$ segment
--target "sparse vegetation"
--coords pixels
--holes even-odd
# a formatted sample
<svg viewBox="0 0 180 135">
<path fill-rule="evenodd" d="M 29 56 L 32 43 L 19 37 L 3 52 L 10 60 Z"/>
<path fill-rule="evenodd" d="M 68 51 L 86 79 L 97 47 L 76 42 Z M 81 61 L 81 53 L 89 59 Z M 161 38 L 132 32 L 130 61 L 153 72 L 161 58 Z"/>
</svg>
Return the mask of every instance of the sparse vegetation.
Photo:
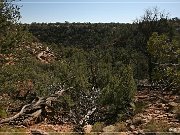
<svg viewBox="0 0 180 135">
<path fill-rule="evenodd" d="M 103 122 L 96 122 L 93 126 L 92 132 L 103 132 L 103 127 L 104 129 L 105 125 Z"/>
<path fill-rule="evenodd" d="M 118 122 L 120 123 L 116 123 L 115 126 L 116 127 L 115 130 L 117 132 L 126 132 L 127 131 L 127 127 L 125 122 Z"/>
<path fill-rule="evenodd" d="M 7 115 L 6 111 L 2 108 L 0 106 L 0 118 L 4 118 L 8 116 Z"/>
<path fill-rule="evenodd" d="M 143 110 L 147 107 L 148 103 L 144 102 L 136 102 L 135 107 L 134 114 L 137 114 L 143 111 L 145 111 Z"/>
<path fill-rule="evenodd" d="M 168 132 L 170 127 L 169 127 L 167 123 L 162 121 L 151 120 L 145 127 L 142 128 L 146 131 L 144 132 Z"/>
<path fill-rule="evenodd" d="M 26 129 L 22 127 L 17 127 L 7 126 L 3 126 L 1 127 L 0 128 L 0 135 L 11 135 L 9 134 L 14 135 L 18 135 L 19 134 L 23 135 L 27 135 L 27 130 Z"/>
</svg>

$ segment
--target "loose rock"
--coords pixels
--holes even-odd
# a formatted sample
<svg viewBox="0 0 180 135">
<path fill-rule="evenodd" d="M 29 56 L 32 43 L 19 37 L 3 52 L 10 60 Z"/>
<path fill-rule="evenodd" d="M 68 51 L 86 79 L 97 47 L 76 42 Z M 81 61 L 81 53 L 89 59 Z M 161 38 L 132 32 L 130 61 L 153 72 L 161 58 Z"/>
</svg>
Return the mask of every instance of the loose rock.
<svg viewBox="0 0 180 135">
<path fill-rule="evenodd" d="M 103 132 L 115 132 L 115 126 L 111 125 L 109 126 L 107 126 L 103 128 Z"/>
</svg>

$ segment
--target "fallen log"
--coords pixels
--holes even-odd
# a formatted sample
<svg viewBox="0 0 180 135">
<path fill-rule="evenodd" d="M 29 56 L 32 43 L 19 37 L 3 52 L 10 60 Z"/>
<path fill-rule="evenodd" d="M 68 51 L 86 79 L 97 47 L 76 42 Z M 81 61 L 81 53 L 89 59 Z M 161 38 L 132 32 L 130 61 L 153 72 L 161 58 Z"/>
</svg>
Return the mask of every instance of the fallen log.
<svg viewBox="0 0 180 135">
<path fill-rule="evenodd" d="M 28 107 L 32 104 L 27 104 L 29 105 L 24 105 L 21 110 L 20 112 L 13 116 L 9 118 L 6 118 L 0 121 L 0 124 L 5 123 L 6 123 L 15 119 L 22 115 L 25 111 L 26 107 Z"/>
<path fill-rule="evenodd" d="M 77 125 L 74 130 L 79 131 L 84 131 L 82 130 L 85 124 L 86 125 L 93 123 L 101 118 L 100 117 L 100 116 L 102 112 L 99 112 L 99 106 L 97 106 L 95 102 L 97 98 L 96 94 L 92 99 L 92 94 L 90 95 L 87 94 L 83 91 L 78 92 L 79 96 L 74 96 L 77 95 L 76 91 L 72 90 L 73 91 L 68 91 L 67 96 L 71 96 L 76 103 L 72 106 L 69 105 L 65 94 L 64 96 L 64 92 L 72 88 L 73 87 L 70 87 L 66 89 L 65 90 L 63 85 L 61 88 L 57 87 L 61 90 L 55 92 L 51 95 L 47 97 L 36 97 L 32 99 L 30 103 L 28 101 L 28 104 L 23 106 L 20 112 L 13 116 L 9 118 L 6 118 L 0 121 L 0 124 L 5 123 L 7 123 L 15 125 L 20 125 L 29 126 L 33 124 L 35 124 L 44 120 L 46 120 L 46 122 L 55 124 L 72 123 L 73 125 Z"/>
<path fill-rule="evenodd" d="M 20 112 L 13 116 L 8 118 L 2 119 L 0 122 L 0 124 L 6 123 L 14 121 L 18 118 L 22 117 L 25 119 L 22 122 L 23 125 L 28 125 L 29 122 L 34 120 L 44 114 L 48 114 L 44 111 L 46 111 L 46 108 L 48 108 L 53 111 L 54 111 L 54 107 L 52 105 L 51 107 L 51 102 L 57 100 L 55 101 L 59 101 L 56 99 L 60 96 L 62 96 L 62 92 L 64 92 L 64 90 L 61 91 L 57 93 L 59 94 L 56 94 L 56 96 L 44 98 L 45 97 L 36 97 L 30 104 L 24 105 L 20 111 Z M 18 124 L 20 124 L 19 121 Z"/>
<path fill-rule="evenodd" d="M 30 122 L 34 120 L 35 119 L 36 119 L 41 115 L 42 111 L 42 109 L 37 110 L 36 112 L 32 113 L 30 118 L 25 119 L 22 124 L 26 126 L 31 125 L 31 123 Z M 36 121 L 37 120 L 35 120 L 35 121 Z"/>
</svg>

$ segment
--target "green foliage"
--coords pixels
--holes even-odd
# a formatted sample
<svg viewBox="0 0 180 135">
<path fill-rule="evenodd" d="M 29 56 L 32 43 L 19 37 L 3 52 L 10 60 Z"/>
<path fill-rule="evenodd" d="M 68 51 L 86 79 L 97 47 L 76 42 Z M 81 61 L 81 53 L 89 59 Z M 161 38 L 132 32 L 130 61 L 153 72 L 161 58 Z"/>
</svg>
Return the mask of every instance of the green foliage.
<svg viewBox="0 0 180 135">
<path fill-rule="evenodd" d="M 9 93 L 10 95 L 14 95 L 20 90 L 19 83 L 22 83 L 24 88 L 33 90 L 40 96 L 48 96 L 53 93 L 62 88 L 68 89 L 67 93 L 61 100 L 69 105 L 68 108 L 79 108 L 79 115 L 85 114 L 84 110 L 80 108 L 86 108 L 86 112 L 94 107 L 103 107 L 108 109 L 105 112 L 115 114 L 121 118 L 125 117 L 124 113 L 125 113 L 136 91 L 136 85 L 134 79 L 148 78 L 148 69 L 153 67 L 156 72 L 154 77 L 158 80 L 168 80 L 168 82 L 174 86 L 178 86 L 180 78 L 179 69 L 177 67 L 166 65 L 165 67 L 159 65 L 169 63 L 177 64 L 179 61 L 178 57 L 180 50 L 177 35 L 176 40 L 172 40 L 173 34 L 171 30 L 171 26 L 166 16 L 155 9 L 153 11 L 147 10 L 144 17 L 136 23 L 132 24 L 113 24 L 115 23 L 105 24 L 57 23 L 41 24 L 33 23 L 30 25 L 20 25 L 16 22 L 20 19 L 19 8 L 12 1 L 8 2 L 6 1 L 0 5 L 0 53 L 4 56 L 13 56 L 14 64 L 7 65 L 7 58 L 1 59 L 0 82 L 0 93 Z M 42 63 L 35 58 L 38 52 L 33 54 L 28 51 L 28 47 L 34 49 L 31 42 L 40 42 L 37 40 L 47 43 L 55 54 L 55 60 L 49 64 Z M 152 33 L 154 32 L 172 34 L 170 38 L 164 34 L 159 36 L 157 33 Z M 30 79 L 33 85 L 31 89 L 27 83 Z M 143 104 L 140 104 L 139 110 L 142 109 Z M 32 33 L 26 32 L 27 28 Z M 155 67 L 152 63 L 158 63 Z"/>
<path fill-rule="evenodd" d="M 105 125 L 103 122 L 97 122 L 93 125 L 92 132 L 103 132 L 103 127 L 104 129 Z"/>
<path fill-rule="evenodd" d="M 119 33 L 122 29 L 121 33 L 126 32 L 129 26 L 126 26 L 126 24 L 121 24 L 122 28 L 117 24 L 101 24 L 81 23 L 40 23 L 32 23 L 29 27 L 29 31 L 35 36 L 39 39 L 44 42 L 50 43 L 61 44 L 68 46 L 76 46 L 84 48 L 92 48 L 97 45 L 107 45 L 112 42 L 113 42 L 115 36 L 115 38 L 120 37 Z"/>
<path fill-rule="evenodd" d="M 103 89 L 103 95 L 102 102 L 106 104 L 112 106 L 110 107 L 114 106 L 116 110 L 117 109 L 123 108 L 130 102 L 132 98 L 135 93 L 136 89 L 136 86 L 133 78 L 132 71 L 131 67 L 129 66 L 128 66 L 121 69 L 118 69 L 122 71 L 122 73 L 120 74 L 117 73 L 116 75 L 109 75 L 109 81 L 105 87 Z"/>
<path fill-rule="evenodd" d="M 177 40 L 173 40 L 171 41 L 165 34 L 159 35 L 157 34 L 159 33 L 153 33 L 148 42 L 148 50 L 150 54 L 151 54 L 153 59 L 152 59 L 155 66 L 154 67 L 154 79 L 163 85 L 165 85 L 165 88 L 168 89 L 179 89 L 180 70 L 178 65 L 179 65 L 180 45 L 179 44 Z"/>
<path fill-rule="evenodd" d="M 32 90 L 36 92 L 39 96 L 48 96 L 62 88 L 69 89 L 62 99 L 58 99 L 67 104 L 69 108 L 78 108 L 80 114 L 85 114 L 83 108 L 87 108 L 87 111 L 95 106 L 112 106 L 115 108 L 111 108 L 106 112 L 118 112 L 119 109 L 124 110 L 128 107 L 125 107 L 130 103 L 136 90 L 135 83 L 133 77 L 133 70 L 130 64 L 127 64 L 127 61 L 123 61 L 123 59 L 127 54 L 125 50 L 118 50 L 119 53 L 112 55 L 113 51 L 111 47 L 105 51 L 100 48 L 96 50 L 86 51 L 85 50 L 71 47 L 63 47 L 56 51 L 56 56 L 60 56 L 56 61 L 49 64 L 45 64 L 38 61 L 33 55 L 29 54 L 26 49 L 19 50 L 15 51 L 17 59 L 14 65 L 5 65 L 1 67 L 0 74 L 0 85 L 1 93 L 9 93 L 9 95 L 15 96 L 18 91 L 23 90 Z M 31 88 L 27 83 L 29 79 L 32 83 Z M 19 87 L 19 83 L 24 85 L 21 87 Z M 118 57 L 115 60 L 114 57 Z"/>
<path fill-rule="evenodd" d="M 19 9 L 20 9 L 18 5 L 14 3 L 16 0 L 1 0 L 0 8 L 1 14 L 1 20 L 3 20 L 16 23 L 20 18 L 21 17 L 20 14 Z"/>
<path fill-rule="evenodd" d="M 162 35 L 158 35 L 158 33 L 154 32 L 156 33 L 153 33 L 148 42 L 148 46 L 147 47 L 149 52 L 153 57 L 155 61 L 156 59 L 156 62 L 161 63 L 173 62 L 177 62 L 177 58 L 180 54 L 180 50 L 178 42 L 175 40 L 170 41 L 170 40 L 167 35 L 163 34 Z"/>
<path fill-rule="evenodd" d="M 11 50 L 12 51 L 11 49 L 18 44 L 21 40 L 22 35 L 21 30 L 21 26 L 17 23 L 21 16 L 20 15 L 19 8 L 20 10 L 19 6 L 13 3 L 16 0 L 2 0 L 0 4 L 0 53 L 6 53 Z"/>
<path fill-rule="evenodd" d="M 0 108 L 0 118 L 4 118 L 7 117 L 7 114 L 5 110 L 1 107 Z"/>
<path fill-rule="evenodd" d="M 145 108 L 146 108 L 148 103 L 144 102 L 136 102 L 135 107 L 134 114 L 137 114 L 145 110 Z"/>
<path fill-rule="evenodd" d="M 138 79 L 146 79 L 151 76 L 152 72 L 151 70 L 152 68 L 151 58 L 147 50 L 147 42 L 149 38 L 153 32 L 166 33 L 172 37 L 174 34 L 171 23 L 169 23 L 168 16 L 166 13 L 161 11 L 157 8 L 147 9 L 143 17 L 132 24 L 126 24 L 114 23 L 104 24 L 100 23 L 96 24 L 86 23 L 35 23 L 28 25 L 29 31 L 41 41 L 52 44 L 57 44 L 60 48 L 62 45 L 67 46 L 82 48 L 88 51 L 92 49 L 102 48 L 100 49 L 105 50 L 110 46 L 114 48 L 114 55 L 113 59 L 108 59 L 112 61 L 117 61 L 116 53 L 123 53 L 122 51 L 118 52 L 118 50 L 124 49 L 128 52 L 123 61 L 126 61 L 128 64 L 131 60 L 131 64 L 135 67 L 133 69 L 135 73 L 134 76 Z M 113 55 L 110 52 L 109 55 Z"/>
<path fill-rule="evenodd" d="M 148 66 L 147 66 L 148 71 L 149 81 L 152 82 L 152 74 L 153 68 L 154 68 L 152 63 L 151 56 L 147 48 L 147 42 L 152 34 L 153 32 L 157 32 L 160 34 L 164 33 L 168 34 L 170 38 L 172 38 L 174 34 L 172 26 L 169 22 L 168 18 L 168 14 L 163 11 L 161 11 L 156 7 L 153 8 L 145 10 L 145 12 L 143 16 L 141 16 L 141 18 L 136 20 L 135 23 L 136 25 L 137 23 L 137 30 L 136 34 L 135 34 L 133 39 L 135 39 L 135 48 L 141 52 L 141 54 L 142 52 L 145 58 L 146 56 Z"/>
</svg>

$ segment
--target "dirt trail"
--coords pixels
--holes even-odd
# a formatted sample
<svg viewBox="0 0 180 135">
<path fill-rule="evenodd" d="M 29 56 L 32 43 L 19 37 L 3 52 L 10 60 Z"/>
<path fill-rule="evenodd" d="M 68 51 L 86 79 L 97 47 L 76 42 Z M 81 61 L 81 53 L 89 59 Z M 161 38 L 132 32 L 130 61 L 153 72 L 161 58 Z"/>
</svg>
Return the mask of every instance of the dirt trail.
<svg viewBox="0 0 180 135">
<path fill-rule="evenodd" d="M 137 106 L 139 103 L 142 108 L 141 107 L 141 112 L 137 113 L 134 117 L 126 121 L 128 124 L 126 125 L 129 125 L 129 129 L 134 132 L 152 132 L 153 128 L 155 130 L 154 132 L 160 131 L 161 130 L 164 132 L 170 131 L 174 132 L 173 130 L 180 133 L 180 123 L 179 119 L 180 115 L 180 97 L 177 95 L 173 95 L 169 92 L 164 92 L 156 90 L 150 90 L 152 91 L 146 90 L 141 90 L 143 91 L 138 91 L 136 97 L 135 95 L 135 99 Z"/>
</svg>

